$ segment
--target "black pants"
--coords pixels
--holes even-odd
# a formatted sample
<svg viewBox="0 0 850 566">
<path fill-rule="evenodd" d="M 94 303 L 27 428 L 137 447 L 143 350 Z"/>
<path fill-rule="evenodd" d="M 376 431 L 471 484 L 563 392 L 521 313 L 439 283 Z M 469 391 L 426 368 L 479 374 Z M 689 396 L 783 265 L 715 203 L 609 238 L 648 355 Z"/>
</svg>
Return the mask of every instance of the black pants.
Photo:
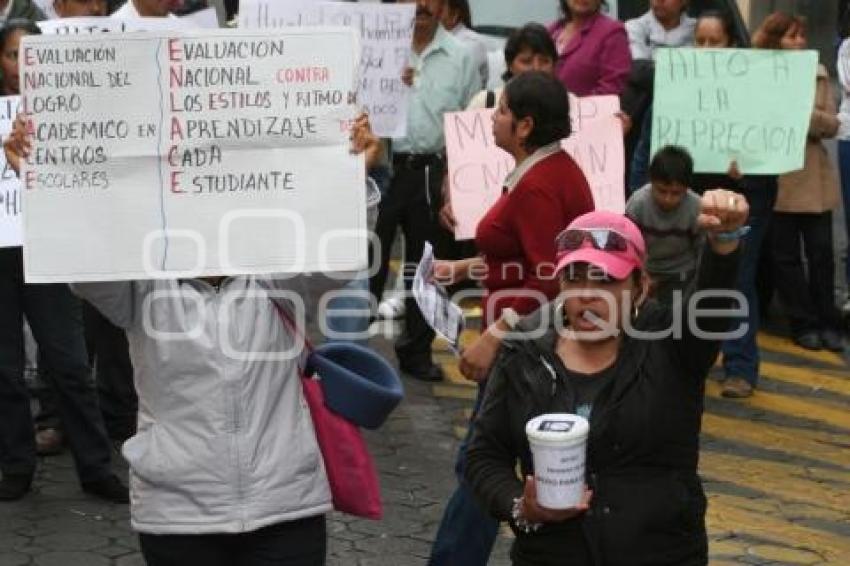
<svg viewBox="0 0 850 566">
<path fill-rule="evenodd" d="M 89 363 L 95 365 L 95 374 L 99 405 L 108 436 L 113 440 L 125 441 L 135 433 L 137 416 L 138 400 L 133 381 L 133 369 L 130 358 L 128 342 L 124 330 L 114 325 L 87 302 L 83 302 L 83 310 L 86 344 L 89 355 Z M 40 429 L 49 428 L 63 429 L 54 390 L 53 379 L 49 371 L 44 370 L 44 363 L 39 363 L 39 376 L 41 387 L 36 391 L 40 409 L 36 417 L 36 424 Z"/>
<path fill-rule="evenodd" d="M 36 388 L 34 392 L 34 396 L 38 401 L 38 411 L 34 416 L 35 425 L 38 430 L 42 430 L 50 428 L 60 430 L 64 430 L 59 413 L 59 409 L 55 392 L 56 387 L 54 378 L 46 369 L 46 363 L 39 358 Z"/>
<path fill-rule="evenodd" d="M 27 317 L 40 352 L 40 361 L 53 378 L 49 381 L 55 389 L 58 408 L 73 454 L 79 478 L 83 482 L 98 481 L 110 474 L 110 446 L 99 410 L 84 341 L 81 304 L 65 284 L 24 284 L 21 248 L 0 249 L 0 470 L 6 474 L 33 474 L 37 465 L 29 396 L 24 379 L 23 315 Z"/>
<path fill-rule="evenodd" d="M 125 441 L 135 433 L 138 407 L 138 401 L 133 380 L 133 369 L 129 353 L 129 346 L 124 330 L 114 325 L 90 304 L 83 302 L 83 310 L 87 339 L 94 359 L 97 388 L 101 411 L 108 435 L 114 440 Z"/>
<path fill-rule="evenodd" d="M 835 267 L 834 262 L 832 224 L 832 212 L 818 214 L 786 213 L 776 212 L 773 217 L 774 269 L 774 281 L 790 322 L 792 333 L 796 336 L 806 332 L 840 328 L 840 315 L 835 305 L 834 286 Z M 804 271 L 803 254 L 805 254 L 808 269 Z"/>
<path fill-rule="evenodd" d="M 301 520 L 277 524 L 250 533 L 199 535 L 139 535 L 141 551 L 148 566 L 186 566 L 192 564 L 207 566 L 324 566 L 326 554 L 326 526 L 324 515 Z"/>
<path fill-rule="evenodd" d="M 436 233 L 436 217 L 440 204 L 440 191 L 445 167 L 441 161 L 435 161 L 427 165 L 407 166 L 401 163 L 396 164 L 393 177 L 388 190 L 381 201 L 375 231 L 381 245 L 373 260 L 379 262 L 379 271 L 370 279 L 370 291 L 379 301 L 387 279 L 390 255 L 397 229 L 401 227 L 405 245 L 403 271 L 406 294 L 404 331 L 396 344 L 397 355 L 406 367 L 422 367 L 431 363 L 431 345 L 435 334 L 425 321 L 410 291 L 412 282 L 426 241 L 435 242 Z"/>
</svg>

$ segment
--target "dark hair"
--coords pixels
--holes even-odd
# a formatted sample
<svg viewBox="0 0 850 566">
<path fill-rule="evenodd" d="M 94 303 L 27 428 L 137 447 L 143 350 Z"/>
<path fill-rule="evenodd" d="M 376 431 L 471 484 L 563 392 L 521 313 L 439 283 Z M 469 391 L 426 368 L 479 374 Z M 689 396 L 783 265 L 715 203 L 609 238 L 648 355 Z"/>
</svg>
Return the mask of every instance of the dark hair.
<svg viewBox="0 0 850 566">
<path fill-rule="evenodd" d="M 504 97 L 507 105 L 517 121 L 528 117 L 533 120 L 533 129 L 526 142 L 527 149 L 533 150 L 568 137 L 571 133 L 569 104 L 567 92 L 563 84 L 550 74 L 539 71 L 533 71 L 513 77 L 505 86 Z"/>
<path fill-rule="evenodd" d="M 41 33 L 41 32 L 37 25 L 31 20 L 22 18 L 14 18 L 7 21 L 0 29 L 0 50 L 5 50 L 6 47 L 6 43 L 14 32 L 20 30 L 25 31 L 31 35 L 36 35 Z"/>
<path fill-rule="evenodd" d="M 460 21 L 466 28 L 473 28 L 470 6 L 468 0 L 446 0 L 446 6 L 450 9 L 458 11 Z"/>
<path fill-rule="evenodd" d="M 538 23 L 528 23 L 513 31 L 506 42 L 504 49 L 505 62 L 508 68 L 502 78 L 506 82 L 514 76 L 510 71 L 510 66 L 519 54 L 527 49 L 536 55 L 544 55 L 550 57 L 554 63 L 558 58 L 555 44 L 548 30 L 542 25 Z"/>
<path fill-rule="evenodd" d="M 569 7 L 567 3 L 569 0 L 559 0 L 561 10 L 564 16 L 565 20 L 569 21 L 573 18 Z M 600 8 L 607 8 L 607 0 L 601 0 L 600 4 Z"/>
<path fill-rule="evenodd" d="M 774 12 L 767 17 L 758 29 L 753 36 L 752 43 L 754 47 L 764 49 L 781 49 L 781 40 L 787 33 L 793 29 L 799 29 L 804 32 L 806 27 L 804 18 L 783 12 Z"/>
<path fill-rule="evenodd" d="M 738 44 L 735 31 L 735 24 L 732 15 L 728 11 L 722 10 L 713 10 L 705 10 L 699 14 L 696 25 L 698 26 L 700 21 L 707 19 L 715 19 L 720 21 L 724 32 L 730 40 L 730 47 L 734 47 Z"/>
<path fill-rule="evenodd" d="M 693 173 L 693 159 L 687 150 L 681 147 L 669 145 L 660 149 L 653 158 L 649 170 L 649 176 L 650 180 L 664 183 L 678 183 L 690 188 L 692 183 Z"/>
<path fill-rule="evenodd" d="M 842 40 L 847 38 L 850 34 L 850 3 L 845 8 L 839 20 L 838 35 Z"/>
</svg>

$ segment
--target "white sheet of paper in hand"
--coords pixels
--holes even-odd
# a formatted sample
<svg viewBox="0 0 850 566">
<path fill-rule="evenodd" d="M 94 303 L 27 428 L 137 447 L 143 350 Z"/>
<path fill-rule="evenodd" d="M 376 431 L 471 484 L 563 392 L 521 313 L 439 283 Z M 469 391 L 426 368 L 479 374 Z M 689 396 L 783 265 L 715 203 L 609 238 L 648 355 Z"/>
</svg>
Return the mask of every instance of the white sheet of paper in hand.
<svg viewBox="0 0 850 566">
<path fill-rule="evenodd" d="M 412 293 L 426 321 L 436 333 L 446 339 L 457 355 L 459 351 L 459 338 L 464 326 L 463 313 L 459 306 L 451 302 L 445 289 L 432 281 L 433 266 L 434 260 L 433 249 L 430 243 L 426 241 L 421 261 L 418 266 L 412 286 Z"/>
</svg>

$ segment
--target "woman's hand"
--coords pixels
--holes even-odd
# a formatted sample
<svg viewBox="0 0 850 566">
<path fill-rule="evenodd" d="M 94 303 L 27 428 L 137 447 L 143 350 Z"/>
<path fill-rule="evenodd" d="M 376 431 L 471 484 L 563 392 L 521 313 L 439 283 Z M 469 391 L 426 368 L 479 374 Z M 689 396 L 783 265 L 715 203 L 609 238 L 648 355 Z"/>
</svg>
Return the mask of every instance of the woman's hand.
<svg viewBox="0 0 850 566">
<path fill-rule="evenodd" d="M 729 168 L 727 172 L 727 176 L 736 181 L 739 181 L 743 176 L 739 168 L 737 161 L 733 159 L 730 163 Z"/>
<path fill-rule="evenodd" d="M 31 144 L 26 131 L 26 122 L 23 114 L 19 114 L 14 123 L 12 131 L 4 143 L 4 152 L 9 166 L 14 170 L 16 174 L 20 174 L 20 168 L 21 160 L 25 159 L 29 156 L 31 149 Z"/>
<path fill-rule="evenodd" d="M 455 231 L 457 223 L 453 211 L 451 200 L 451 196 L 448 179 L 448 174 L 443 179 L 441 190 L 442 198 L 444 203 L 439 213 L 439 221 L 442 226 L 451 232 Z"/>
<path fill-rule="evenodd" d="M 723 233 L 732 232 L 744 226 L 748 218 L 749 212 L 749 206 L 745 198 L 737 193 L 723 189 L 717 189 L 703 193 L 700 214 L 698 220 L 699 226 L 706 231 L 711 245 L 715 252 L 721 254 L 729 254 L 738 247 L 739 240 L 723 241 L 717 237 Z"/>
<path fill-rule="evenodd" d="M 574 508 L 562 510 L 555 510 L 542 507 L 537 500 L 535 479 L 531 476 L 527 476 L 525 482 L 524 490 L 520 510 L 520 515 L 527 521 L 531 523 L 560 523 L 574 518 L 589 510 L 589 506 L 593 493 L 585 487 L 584 495 L 581 503 Z"/>
<path fill-rule="evenodd" d="M 382 149 L 380 140 L 372 131 L 367 113 L 361 113 L 355 120 L 351 128 L 351 151 L 354 153 L 364 153 L 367 169 L 374 167 L 379 163 L 381 156 Z"/>
<path fill-rule="evenodd" d="M 468 380 L 479 383 L 485 380 L 501 346 L 501 338 L 495 334 L 498 330 L 494 331 L 493 327 L 505 324 L 500 321 L 489 328 L 468 347 L 462 351 L 459 366 L 460 373 Z M 502 329 L 506 332 L 507 328 Z"/>
<path fill-rule="evenodd" d="M 622 122 L 623 136 L 627 137 L 630 131 L 633 126 L 633 122 L 630 116 L 626 113 L 622 111 L 619 111 L 614 115 Z"/>
<path fill-rule="evenodd" d="M 401 79 L 404 84 L 409 87 L 412 87 L 413 85 L 415 73 L 414 69 L 411 67 L 406 67 L 402 73 Z"/>
<path fill-rule="evenodd" d="M 450 201 L 445 201 L 439 213 L 439 222 L 444 228 L 451 232 L 455 231 L 457 224 L 453 211 L 452 205 Z"/>
</svg>

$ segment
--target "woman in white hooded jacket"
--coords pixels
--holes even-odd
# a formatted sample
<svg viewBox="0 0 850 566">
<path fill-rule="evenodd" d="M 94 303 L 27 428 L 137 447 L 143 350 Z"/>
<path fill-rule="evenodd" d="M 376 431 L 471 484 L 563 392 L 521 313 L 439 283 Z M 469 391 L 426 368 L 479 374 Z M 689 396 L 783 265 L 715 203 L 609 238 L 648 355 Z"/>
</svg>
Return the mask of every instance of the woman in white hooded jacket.
<svg viewBox="0 0 850 566">
<path fill-rule="evenodd" d="M 301 371 L 306 358 L 303 339 L 282 322 L 278 309 L 286 310 L 295 321 L 304 321 L 304 313 L 312 314 L 321 293 L 346 283 L 339 278 L 295 276 L 246 276 L 174 280 L 138 281 L 75 284 L 71 288 L 127 333 L 139 399 L 138 433 L 124 444 L 123 453 L 130 465 L 131 524 L 140 534 L 140 546 L 148 566 L 200 564 L 207 566 L 319 566 L 325 564 L 326 544 L 325 514 L 332 509 L 330 492 L 311 417 L 302 392 Z M 354 125 L 353 150 L 366 152 L 368 164 L 376 160 L 379 149 L 364 117 Z M 13 168 L 30 149 L 19 127 L 4 147 Z"/>
<path fill-rule="evenodd" d="M 325 564 L 325 513 L 331 510 L 331 496 L 308 409 L 303 398 L 299 367 L 303 366 L 303 346 L 283 324 L 272 302 L 292 313 L 300 300 L 303 276 L 288 280 L 249 276 L 232 278 L 94 283 L 72 285 L 74 291 L 127 333 L 139 399 L 138 433 L 125 443 L 122 452 L 130 466 L 131 524 L 140 535 L 140 547 L 149 566 L 197 564 L 213 565 L 278 564 L 311 566 Z"/>
</svg>

